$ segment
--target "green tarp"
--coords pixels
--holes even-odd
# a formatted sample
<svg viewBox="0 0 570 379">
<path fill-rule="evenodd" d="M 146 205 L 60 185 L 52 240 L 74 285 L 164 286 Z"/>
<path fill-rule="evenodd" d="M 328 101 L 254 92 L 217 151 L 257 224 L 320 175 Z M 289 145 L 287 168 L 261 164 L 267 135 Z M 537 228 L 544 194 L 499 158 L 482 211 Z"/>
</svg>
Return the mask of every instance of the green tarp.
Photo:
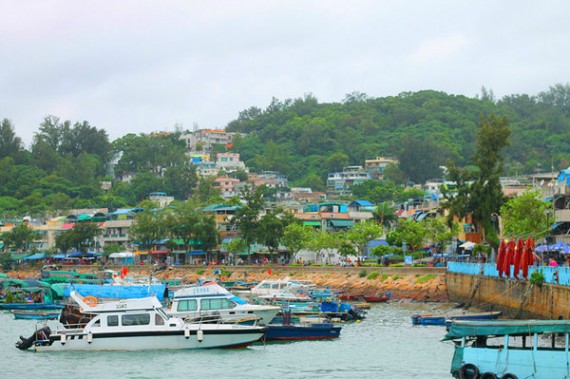
<svg viewBox="0 0 570 379">
<path fill-rule="evenodd" d="M 319 221 L 303 221 L 303 225 L 306 226 L 315 226 L 319 227 L 321 226 L 321 222 Z"/>
<path fill-rule="evenodd" d="M 352 220 L 331 220 L 331 224 L 336 227 L 351 227 L 354 225 L 354 221 Z"/>
<path fill-rule="evenodd" d="M 517 335 L 530 335 L 536 333 L 566 333 L 570 332 L 570 320 L 507 320 L 503 321 L 457 321 L 452 324 L 444 339 L 445 340 L 457 339 L 463 337 L 490 336 Z"/>
</svg>

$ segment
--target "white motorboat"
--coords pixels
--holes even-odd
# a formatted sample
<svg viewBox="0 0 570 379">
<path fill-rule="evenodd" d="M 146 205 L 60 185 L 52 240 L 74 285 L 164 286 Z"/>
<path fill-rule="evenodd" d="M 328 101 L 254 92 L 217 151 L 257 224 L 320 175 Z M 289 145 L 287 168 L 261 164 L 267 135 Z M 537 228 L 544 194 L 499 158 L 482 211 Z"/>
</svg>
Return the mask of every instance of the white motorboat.
<svg viewBox="0 0 570 379">
<path fill-rule="evenodd" d="M 269 324 L 281 309 L 279 306 L 251 304 L 239 297 L 233 294 L 221 286 L 215 283 L 207 283 L 201 286 L 186 287 L 177 290 L 173 293 L 172 304 L 169 309 L 165 309 L 167 313 L 172 316 L 184 318 L 193 321 L 216 321 L 236 323 L 245 322 L 255 320 L 261 324 Z"/>
<path fill-rule="evenodd" d="M 171 317 L 166 314 L 156 297 L 129 299 L 99 303 L 92 297 L 83 297 L 74 291 L 70 297 L 78 303 L 81 312 L 92 317 L 84 327 L 57 329 L 54 333 L 47 327 L 38 330 L 29 338 L 20 337 L 16 345 L 20 349 L 25 350 L 30 348 L 36 351 L 111 350 L 194 349 L 232 347 L 244 347 L 263 337 L 264 327 L 229 324 L 207 324 L 189 323 L 180 318 Z"/>
<path fill-rule="evenodd" d="M 316 285 L 310 281 L 306 280 L 291 280 L 288 276 L 283 279 L 267 279 L 262 281 L 252 288 L 247 293 L 255 297 L 266 296 L 271 296 L 286 292 L 289 292 L 301 294 L 306 294 L 316 289 Z"/>
</svg>

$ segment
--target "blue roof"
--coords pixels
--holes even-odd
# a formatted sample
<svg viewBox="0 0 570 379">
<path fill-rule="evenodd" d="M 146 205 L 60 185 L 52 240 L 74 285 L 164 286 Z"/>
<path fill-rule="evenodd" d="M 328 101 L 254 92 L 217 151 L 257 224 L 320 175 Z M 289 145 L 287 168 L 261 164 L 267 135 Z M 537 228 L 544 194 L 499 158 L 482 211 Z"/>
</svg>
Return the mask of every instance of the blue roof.
<svg viewBox="0 0 570 379">
<path fill-rule="evenodd" d="M 354 200 L 350 205 L 354 204 L 355 203 L 361 206 L 373 206 L 374 204 L 367 200 Z"/>
</svg>

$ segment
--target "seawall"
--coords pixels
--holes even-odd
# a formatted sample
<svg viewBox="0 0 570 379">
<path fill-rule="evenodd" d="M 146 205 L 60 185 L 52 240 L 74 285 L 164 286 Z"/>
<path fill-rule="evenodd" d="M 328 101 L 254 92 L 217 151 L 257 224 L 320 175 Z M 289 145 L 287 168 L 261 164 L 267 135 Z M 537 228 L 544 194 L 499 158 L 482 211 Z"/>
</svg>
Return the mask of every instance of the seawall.
<svg viewBox="0 0 570 379">
<path fill-rule="evenodd" d="M 506 317 L 519 318 L 555 319 L 561 318 L 570 319 L 570 287 L 553 284 L 532 285 L 528 280 L 519 280 L 446 272 L 445 277 L 449 300 L 462 303 L 470 303 L 479 308 L 489 310 L 501 310 Z"/>
</svg>

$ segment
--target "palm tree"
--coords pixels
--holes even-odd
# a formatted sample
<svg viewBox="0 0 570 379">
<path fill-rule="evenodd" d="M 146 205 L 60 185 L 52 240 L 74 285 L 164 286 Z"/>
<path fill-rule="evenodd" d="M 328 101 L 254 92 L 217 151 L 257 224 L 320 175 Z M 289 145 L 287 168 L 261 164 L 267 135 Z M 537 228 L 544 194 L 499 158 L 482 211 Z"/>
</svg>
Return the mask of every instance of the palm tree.
<svg viewBox="0 0 570 379">
<path fill-rule="evenodd" d="M 380 223 L 384 227 L 389 228 L 396 222 L 397 218 L 396 211 L 393 205 L 389 202 L 383 202 L 378 204 L 373 212 L 373 216 L 376 222 Z"/>
</svg>

